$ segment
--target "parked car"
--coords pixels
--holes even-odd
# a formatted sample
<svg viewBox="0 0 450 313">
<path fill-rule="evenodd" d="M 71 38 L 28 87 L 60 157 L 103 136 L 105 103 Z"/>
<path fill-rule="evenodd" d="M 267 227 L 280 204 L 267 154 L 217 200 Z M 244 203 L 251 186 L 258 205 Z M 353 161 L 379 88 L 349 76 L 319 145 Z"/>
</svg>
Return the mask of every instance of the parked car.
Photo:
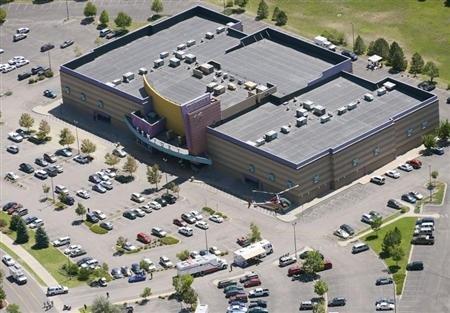
<svg viewBox="0 0 450 313">
<path fill-rule="evenodd" d="M 414 236 L 411 241 L 411 244 L 420 245 L 433 245 L 435 241 L 435 237 L 432 235 L 417 235 L 419 236 Z"/>
<path fill-rule="evenodd" d="M 392 278 L 388 277 L 380 277 L 382 278 L 378 278 L 375 283 L 377 286 L 384 285 L 392 284 L 393 282 Z"/>
<path fill-rule="evenodd" d="M 41 52 L 45 52 L 54 48 L 55 46 L 51 43 L 47 43 L 43 45 L 42 45 L 40 49 Z"/>
<path fill-rule="evenodd" d="M 104 229 L 108 230 L 108 231 L 113 229 L 113 224 L 110 222 L 102 222 L 98 225 Z"/>
<path fill-rule="evenodd" d="M 163 207 L 165 207 L 167 205 L 167 201 L 162 198 L 159 197 L 153 200 L 158 203 Z"/>
<path fill-rule="evenodd" d="M 63 194 L 68 195 L 69 193 L 69 192 L 68 188 L 62 185 L 59 185 L 59 184 L 55 186 L 55 193 L 59 194 Z"/>
<path fill-rule="evenodd" d="M 431 151 L 435 154 L 437 155 L 441 155 L 445 154 L 445 150 L 443 148 L 439 147 L 434 147 L 430 149 L 432 150 Z"/>
<path fill-rule="evenodd" d="M 29 227 L 32 229 L 34 229 L 44 225 L 44 224 L 43 220 L 38 218 L 39 219 L 37 219 L 33 222 L 29 224 Z"/>
<path fill-rule="evenodd" d="M 94 174 L 89 176 L 89 181 L 95 184 L 99 184 L 101 181 L 100 177 L 98 175 Z"/>
<path fill-rule="evenodd" d="M 363 252 L 369 250 L 369 246 L 367 244 L 361 243 L 357 243 L 353 245 L 352 249 L 352 253 L 355 254 Z"/>
<path fill-rule="evenodd" d="M 221 280 L 220 282 L 219 280 L 217 287 L 220 289 L 230 286 L 236 286 L 237 284 L 237 282 L 233 280 Z"/>
<path fill-rule="evenodd" d="M 249 280 L 252 279 L 254 279 L 259 278 L 258 274 L 257 274 L 253 272 L 250 273 L 245 275 L 239 279 L 240 284 L 241 283 L 244 283 Z"/>
<path fill-rule="evenodd" d="M 86 156 L 81 155 L 77 155 L 72 159 L 75 161 L 80 164 L 86 164 L 90 162 L 88 157 Z"/>
<path fill-rule="evenodd" d="M 42 72 L 43 75 L 44 71 L 44 68 L 41 66 L 35 66 L 37 67 L 33 67 L 31 70 L 32 75 L 35 75 L 41 72 Z"/>
<path fill-rule="evenodd" d="M 42 158 L 36 158 L 35 160 L 35 164 L 40 165 L 38 166 L 44 167 L 48 166 L 48 162 L 46 161 Z"/>
<path fill-rule="evenodd" d="M 172 268 L 174 265 L 173 264 L 168 257 L 164 256 L 161 256 L 160 259 L 159 263 L 165 268 Z"/>
<path fill-rule="evenodd" d="M 258 307 L 265 308 L 267 307 L 267 301 L 260 299 L 256 299 L 258 300 L 251 300 L 248 307 L 250 308 L 254 307 Z"/>
<path fill-rule="evenodd" d="M 7 267 L 12 266 L 16 264 L 14 259 L 10 256 L 9 255 L 5 255 L 2 257 L 2 261 Z"/>
<path fill-rule="evenodd" d="M 99 221 L 98 217 L 92 212 L 88 212 L 86 215 L 86 220 L 91 223 L 98 223 Z"/>
<path fill-rule="evenodd" d="M 25 34 L 30 32 L 30 29 L 27 27 L 21 27 L 17 29 L 16 32 L 18 34 Z"/>
<path fill-rule="evenodd" d="M 415 197 L 414 197 L 409 194 L 404 194 L 401 196 L 401 200 L 405 201 L 412 204 L 416 203 L 416 201 L 417 201 Z"/>
<path fill-rule="evenodd" d="M 178 230 L 179 233 L 185 236 L 189 237 L 193 235 L 193 229 L 189 227 L 185 226 L 187 227 L 180 227 Z"/>
<path fill-rule="evenodd" d="M 63 49 L 72 45 L 75 42 L 72 40 L 65 40 L 60 46 L 61 49 Z"/>
<path fill-rule="evenodd" d="M 128 218 L 126 219 L 134 220 L 136 219 L 136 215 L 131 211 L 130 210 L 126 210 L 123 214 L 123 217 Z"/>
<path fill-rule="evenodd" d="M 70 244 L 71 240 L 70 237 L 66 236 L 65 237 L 61 237 L 53 241 L 52 244 L 54 247 L 58 247 L 63 246 Z"/>
<path fill-rule="evenodd" d="M 194 216 L 193 216 L 189 213 L 183 213 L 181 216 L 182 219 L 186 222 L 190 224 L 192 224 L 196 223 L 196 220 Z"/>
<path fill-rule="evenodd" d="M 387 203 L 387 206 L 395 209 L 400 209 L 402 208 L 402 204 L 398 201 L 394 199 L 389 199 Z"/>
<path fill-rule="evenodd" d="M 44 153 L 43 155 L 43 159 L 49 163 L 55 163 L 57 160 L 56 156 L 53 154 L 48 153 Z"/>
<path fill-rule="evenodd" d="M 203 219 L 203 215 L 201 215 L 198 211 L 194 210 L 190 211 L 190 214 L 198 221 L 202 220 Z"/>
<path fill-rule="evenodd" d="M 210 216 L 209 219 L 210 220 L 216 223 L 222 223 L 224 221 L 223 217 L 220 216 L 216 214 L 214 214 Z"/>
<path fill-rule="evenodd" d="M 173 218 L 173 224 L 179 227 L 183 227 L 187 226 L 187 223 L 179 219 L 175 218 L 174 220 Z"/>
<path fill-rule="evenodd" d="M 245 282 L 244 285 L 245 288 L 260 286 L 261 284 L 261 282 L 259 278 L 253 278 L 255 279 L 251 279 Z"/>
<path fill-rule="evenodd" d="M 113 151 L 113 155 L 117 156 L 121 158 L 123 158 L 127 156 L 127 154 L 124 150 L 119 148 L 115 148 Z"/>
<path fill-rule="evenodd" d="M 352 61 L 356 61 L 358 58 L 358 57 L 353 51 L 345 50 L 344 50 L 340 53 L 343 55 L 349 57 Z"/>
<path fill-rule="evenodd" d="M 388 170 L 385 174 L 386 176 L 396 179 L 400 178 L 400 173 L 396 170 Z"/>
<path fill-rule="evenodd" d="M 414 169 L 413 168 L 411 165 L 404 163 L 406 164 L 403 164 L 398 167 L 399 169 L 404 171 L 406 172 L 410 172 Z"/>
<path fill-rule="evenodd" d="M 8 134 L 8 139 L 14 142 L 18 143 L 22 142 L 24 138 L 22 137 L 24 136 L 22 136 L 16 132 L 11 132 L 9 133 Z"/>
<path fill-rule="evenodd" d="M 136 274 L 129 277 L 128 280 L 129 283 L 132 283 L 144 281 L 146 280 L 146 275 L 142 273 L 140 274 Z"/>
<path fill-rule="evenodd" d="M 18 34 L 14 34 L 13 37 L 13 42 L 16 42 L 24 39 L 28 37 L 26 36 L 28 35 L 20 33 Z"/>
<path fill-rule="evenodd" d="M 107 218 L 106 214 L 105 214 L 100 210 L 95 210 L 91 212 L 100 220 L 103 220 Z"/>
<path fill-rule="evenodd" d="M 423 195 L 417 192 L 413 191 L 409 192 L 408 194 L 418 200 L 422 200 L 424 197 Z"/>
<path fill-rule="evenodd" d="M 145 198 L 139 193 L 132 193 L 131 196 L 131 200 L 137 202 L 137 203 L 141 203 L 145 201 Z"/>
<path fill-rule="evenodd" d="M 44 180 L 48 178 L 48 173 L 45 171 L 41 169 L 39 170 L 38 170 L 34 172 L 34 176 L 42 180 Z"/>
<path fill-rule="evenodd" d="M 142 210 L 138 208 L 135 208 L 134 207 L 133 212 L 137 217 L 145 217 L 145 212 Z"/>
<path fill-rule="evenodd" d="M 48 90 L 44 90 L 43 94 L 45 97 L 52 98 L 56 98 L 57 96 L 55 92 L 51 90 L 47 89 Z"/>
<path fill-rule="evenodd" d="M 31 72 L 24 72 L 19 74 L 18 73 L 17 80 L 20 81 L 24 80 L 26 79 L 30 77 L 31 77 L 32 73 L 31 75 Z"/>
<path fill-rule="evenodd" d="M 14 154 L 17 154 L 19 151 L 19 147 L 16 145 L 11 145 L 7 146 L 7 152 Z"/>
<path fill-rule="evenodd" d="M 370 181 L 373 183 L 380 185 L 381 185 L 385 184 L 385 178 L 381 176 L 373 176 Z"/>
<path fill-rule="evenodd" d="M 161 204 L 159 204 L 159 203 L 155 201 L 152 201 L 148 203 L 149 207 L 154 210 L 158 210 L 161 209 Z"/>
<path fill-rule="evenodd" d="M 24 216 L 28 214 L 28 209 L 26 208 L 19 208 L 21 209 L 17 209 L 13 214 L 13 215 Z"/>
<path fill-rule="evenodd" d="M 340 238 L 344 239 L 348 239 L 350 236 L 346 231 L 341 228 L 340 228 L 336 230 L 333 234 Z"/>
<path fill-rule="evenodd" d="M 201 229 L 206 230 L 210 227 L 209 226 L 207 222 L 203 221 L 199 221 L 197 222 L 196 222 L 195 226 Z"/>
<path fill-rule="evenodd" d="M 222 251 L 220 250 L 215 246 L 211 246 L 209 249 L 209 252 L 217 256 L 218 256 L 222 255 Z"/>
<path fill-rule="evenodd" d="M 151 236 L 148 234 L 141 232 L 137 234 L 137 240 L 145 244 L 147 244 L 151 243 Z"/>
<path fill-rule="evenodd" d="M 341 306 L 345 306 L 346 302 L 346 299 L 342 297 L 335 297 L 329 301 L 328 304 L 329 307 Z"/>
<path fill-rule="evenodd" d="M 269 296 L 270 292 L 269 293 L 269 289 L 265 288 L 255 288 L 257 289 L 250 290 L 248 295 L 250 298 L 263 297 Z"/>
<path fill-rule="evenodd" d="M 167 232 L 162 229 L 163 228 L 157 227 L 153 227 L 151 231 L 152 234 L 158 237 L 163 237 L 167 236 Z"/>
<path fill-rule="evenodd" d="M 162 199 L 164 199 L 168 204 L 172 204 L 176 203 L 177 198 L 173 195 L 169 193 L 165 193 L 162 195 Z"/>
<path fill-rule="evenodd" d="M 342 229 L 351 236 L 353 236 L 355 233 L 354 229 L 349 225 L 347 224 L 343 224 L 339 227 Z"/>
<path fill-rule="evenodd" d="M 68 287 L 58 285 L 60 286 L 48 287 L 47 290 L 47 296 L 53 296 L 63 294 L 67 294 L 69 291 Z"/>
<path fill-rule="evenodd" d="M 76 194 L 80 197 L 84 199 L 89 199 L 90 197 L 90 195 L 88 191 L 84 189 L 81 189 L 77 191 Z"/>
<path fill-rule="evenodd" d="M 406 163 L 410 165 L 415 169 L 420 169 L 422 166 L 422 162 L 420 160 L 416 159 L 413 159 L 406 162 Z"/>
<path fill-rule="evenodd" d="M 92 188 L 95 192 L 96 191 L 100 193 L 106 193 L 107 190 L 100 184 L 96 184 L 95 185 L 94 184 Z"/>
</svg>

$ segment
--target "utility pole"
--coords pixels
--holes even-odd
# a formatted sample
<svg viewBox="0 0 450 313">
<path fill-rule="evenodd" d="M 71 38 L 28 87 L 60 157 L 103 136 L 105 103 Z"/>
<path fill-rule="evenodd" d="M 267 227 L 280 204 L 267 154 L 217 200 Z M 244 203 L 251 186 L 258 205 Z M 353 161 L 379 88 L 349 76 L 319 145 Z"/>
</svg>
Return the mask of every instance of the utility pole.
<svg viewBox="0 0 450 313">
<path fill-rule="evenodd" d="M 55 204 L 55 196 L 54 187 L 53 180 L 53 176 L 50 176 L 51 180 L 52 195 L 53 201 Z"/>
<path fill-rule="evenodd" d="M 49 68 L 51 71 L 51 61 L 50 50 L 48 50 L 48 56 Z"/>
<path fill-rule="evenodd" d="M 78 154 L 82 153 L 80 151 L 80 146 L 78 134 L 78 121 L 74 120 L 73 122 L 75 125 L 76 136 L 78 149 Z"/>
<path fill-rule="evenodd" d="M 68 0 L 66 0 L 66 6 L 67 20 L 69 20 L 69 11 Z"/>
<path fill-rule="evenodd" d="M 429 165 L 429 184 L 428 188 L 430 193 L 430 201 L 429 201 L 431 204 L 432 200 L 432 191 L 433 189 L 432 182 L 431 178 L 432 179 L 431 169 L 431 165 Z"/>
<path fill-rule="evenodd" d="M 294 232 L 294 243 L 295 257 L 296 261 L 298 259 L 297 252 L 296 236 L 296 226 L 297 222 L 293 222 L 292 224 Z"/>
<path fill-rule="evenodd" d="M 168 160 L 167 158 L 163 158 L 163 160 L 165 163 L 164 171 L 165 173 L 165 180 L 166 194 L 168 194 L 168 188 L 167 190 L 168 185 L 167 187 L 168 181 L 167 168 L 167 164 Z"/>
<path fill-rule="evenodd" d="M 206 229 L 204 230 L 205 234 L 205 240 L 206 252 L 207 250 L 209 254 L 208 245 L 207 234 L 207 230 Z"/>
<path fill-rule="evenodd" d="M 396 286 L 393 275 L 392 276 L 393 284 L 393 288 L 394 304 L 394 313 L 397 313 L 397 309 L 396 294 Z"/>
<path fill-rule="evenodd" d="M 354 30 L 354 26 L 353 22 L 351 22 L 352 30 L 352 41 L 353 45 L 352 47 L 352 51 L 354 50 L 355 42 Z"/>
</svg>

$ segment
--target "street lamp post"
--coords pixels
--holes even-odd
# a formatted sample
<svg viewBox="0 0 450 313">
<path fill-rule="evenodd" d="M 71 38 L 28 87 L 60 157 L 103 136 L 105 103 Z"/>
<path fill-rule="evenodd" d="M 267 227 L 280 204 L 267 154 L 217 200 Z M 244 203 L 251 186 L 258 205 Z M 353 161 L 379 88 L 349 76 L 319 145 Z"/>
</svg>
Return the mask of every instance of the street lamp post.
<svg viewBox="0 0 450 313">
<path fill-rule="evenodd" d="M 69 11 L 68 0 L 66 0 L 66 8 L 67 20 L 69 20 Z"/>
<path fill-rule="evenodd" d="M 163 162 L 164 161 L 166 165 L 165 166 L 164 173 L 165 171 L 165 180 L 166 194 L 168 194 L 168 185 L 167 187 L 168 181 L 167 168 L 167 164 L 168 160 L 167 158 L 163 158 Z"/>
<path fill-rule="evenodd" d="M 293 222 L 292 224 L 294 232 L 294 244 L 295 256 L 296 261 L 298 257 L 297 255 L 297 251 L 296 236 L 296 226 L 297 222 Z"/>
<path fill-rule="evenodd" d="M 205 234 L 205 243 L 206 251 L 210 251 L 208 249 L 208 243 L 207 234 L 207 230 L 206 229 L 204 230 Z"/>
<path fill-rule="evenodd" d="M 51 59 L 50 50 L 48 50 L 48 56 L 49 68 L 51 71 L 52 66 L 51 68 Z"/>
<path fill-rule="evenodd" d="M 50 176 L 51 180 L 51 181 L 52 194 L 53 202 L 55 202 L 55 196 L 54 187 L 53 180 L 53 176 Z"/>
<path fill-rule="evenodd" d="M 78 149 L 78 154 L 80 154 L 80 146 L 78 134 L 78 121 L 74 120 L 73 122 L 75 125 L 76 136 Z"/>
<path fill-rule="evenodd" d="M 431 204 L 432 200 L 432 190 L 433 188 L 431 179 L 432 179 L 431 169 L 431 165 L 429 165 L 429 183 L 428 187 L 430 194 L 430 201 L 429 201 Z"/>
<path fill-rule="evenodd" d="M 353 43 L 352 51 L 354 50 L 355 42 L 354 30 L 354 26 L 353 22 L 351 22 L 352 30 L 352 45 Z"/>
</svg>

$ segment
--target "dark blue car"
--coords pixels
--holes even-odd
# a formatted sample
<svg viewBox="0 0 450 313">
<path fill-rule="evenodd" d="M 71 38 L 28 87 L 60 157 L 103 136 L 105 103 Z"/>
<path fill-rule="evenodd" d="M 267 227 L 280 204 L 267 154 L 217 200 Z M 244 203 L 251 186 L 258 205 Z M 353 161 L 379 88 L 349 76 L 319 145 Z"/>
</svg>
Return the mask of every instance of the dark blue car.
<svg viewBox="0 0 450 313">
<path fill-rule="evenodd" d="M 128 282 L 131 283 L 145 281 L 146 279 L 146 275 L 138 274 L 137 275 L 133 275 L 128 278 Z"/>
</svg>

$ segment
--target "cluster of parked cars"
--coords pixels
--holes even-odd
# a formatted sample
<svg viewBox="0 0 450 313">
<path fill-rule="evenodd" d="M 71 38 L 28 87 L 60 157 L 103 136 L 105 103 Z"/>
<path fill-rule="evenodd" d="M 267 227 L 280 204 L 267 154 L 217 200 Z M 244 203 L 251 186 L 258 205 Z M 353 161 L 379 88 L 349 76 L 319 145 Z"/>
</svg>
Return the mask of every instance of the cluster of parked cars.
<svg viewBox="0 0 450 313">
<path fill-rule="evenodd" d="M 116 177 L 116 173 L 114 170 L 110 169 L 103 169 L 99 171 L 98 171 L 94 174 L 90 175 L 88 179 L 90 181 L 89 182 L 93 183 L 92 190 L 93 190 L 99 193 L 105 193 L 113 189 L 113 186 L 112 179 Z"/>
<path fill-rule="evenodd" d="M 267 308 L 268 304 L 266 300 L 258 299 L 256 298 L 268 297 L 270 294 L 269 289 L 256 286 L 261 286 L 261 280 L 257 273 L 251 272 L 240 278 L 239 281 L 235 280 L 225 280 L 219 281 L 217 287 L 223 290 L 224 296 L 228 299 L 229 305 L 227 309 L 227 313 L 267 313 L 269 312 Z M 247 293 L 246 288 L 252 288 L 250 287 L 258 287 L 250 290 Z"/>
<path fill-rule="evenodd" d="M 312 298 L 311 300 L 301 301 L 299 310 L 312 310 L 320 303 L 318 302 L 322 299 L 316 298 Z M 346 298 L 342 297 L 334 297 L 328 301 L 328 307 L 332 307 L 345 306 L 347 301 Z"/>
<path fill-rule="evenodd" d="M 355 230 L 349 225 L 347 224 L 343 224 L 333 233 L 338 237 L 343 239 L 347 239 L 351 237 L 355 234 Z"/>
<path fill-rule="evenodd" d="M 23 56 L 14 56 L 14 57 L 4 64 L 0 64 L 0 71 L 3 73 L 7 73 L 12 71 L 16 69 L 24 66 L 30 63 L 30 61 Z"/>
<path fill-rule="evenodd" d="M 128 277 L 128 282 L 131 283 L 142 281 L 145 281 L 147 273 L 156 271 L 156 267 L 154 263 L 148 258 L 144 258 L 142 261 L 138 263 L 132 263 L 130 267 L 126 266 L 122 266 L 119 268 L 113 268 L 111 271 L 111 276 L 115 279 L 120 279 Z M 144 268 L 141 268 L 141 262 L 142 262 L 146 264 Z"/>
<path fill-rule="evenodd" d="M 27 226 L 31 229 L 35 229 L 44 225 L 44 221 L 41 219 L 35 216 L 26 216 L 29 212 L 27 208 L 24 208 L 22 204 L 15 202 L 8 202 L 3 206 L 2 210 L 8 214 L 11 215 L 17 215 L 21 217 L 24 221 Z"/>
<path fill-rule="evenodd" d="M 301 276 L 304 275 L 304 271 L 302 267 L 304 261 L 303 260 L 307 258 L 308 254 L 313 252 L 313 250 L 309 248 L 305 249 L 299 253 L 299 260 L 296 260 L 296 264 L 288 268 L 287 276 L 292 278 L 292 281 L 299 280 L 303 277 Z M 320 256 L 323 261 L 323 267 L 321 271 L 332 269 L 333 266 L 331 261 L 326 259 L 319 251 Z M 279 266 L 282 266 L 281 260 L 279 260 Z"/>
<path fill-rule="evenodd" d="M 435 239 L 434 235 L 433 237 L 433 232 L 435 228 L 435 223 L 433 218 L 427 217 L 423 217 L 425 218 L 418 219 L 416 222 L 415 228 L 411 242 L 412 244 L 421 245 L 434 245 Z"/>
</svg>

